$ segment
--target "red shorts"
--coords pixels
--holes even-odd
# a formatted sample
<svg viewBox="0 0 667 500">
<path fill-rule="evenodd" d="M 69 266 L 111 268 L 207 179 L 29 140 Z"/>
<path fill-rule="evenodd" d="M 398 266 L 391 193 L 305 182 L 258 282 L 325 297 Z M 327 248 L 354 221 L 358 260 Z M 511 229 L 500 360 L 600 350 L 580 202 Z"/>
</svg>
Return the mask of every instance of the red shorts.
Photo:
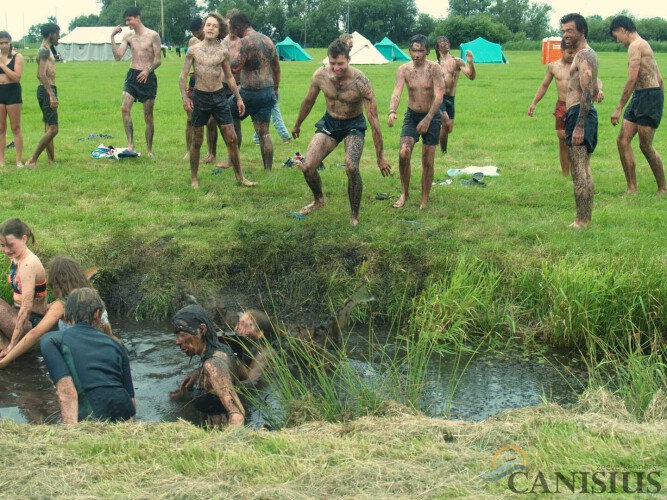
<svg viewBox="0 0 667 500">
<path fill-rule="evenodd" d="M 565 116 L 567 112 L 566 103 L 565 101 L 558 100 L 555 107 L 553 114 L 555 117 L 555 130 L 565 130 Z"/>
</svg>

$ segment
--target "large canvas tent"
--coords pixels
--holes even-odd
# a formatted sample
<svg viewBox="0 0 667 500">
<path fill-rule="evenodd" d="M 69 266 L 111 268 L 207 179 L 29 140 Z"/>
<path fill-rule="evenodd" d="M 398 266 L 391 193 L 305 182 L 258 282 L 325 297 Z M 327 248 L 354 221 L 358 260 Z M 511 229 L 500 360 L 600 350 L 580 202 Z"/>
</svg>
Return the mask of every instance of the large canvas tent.
<svg viewBox="0 0 667 500">
<path fill-rule="evenodd" d="M 352 33 L 353 41 L 353 45 L 350 54 L 350 64 L 356 65 L 375 64 L 386 64 L 389 62 L 369 40 L 356 31 Z M 322 62 L 328 65 L 328 57 L 325 57 Z"/>
<path fill-rule="evenodd" d="M 392 61 L 410 61 L 410 57 L 407 56 L 395 43 L 385 36 L 382 41 L 378 42 L 374 45 L 387 60 Z"/>
<path fill-rule="evenodd" d="M 279 60 L 294 61 L 305 61 L 312 60 L 312 57 L 306 53 L 299 43 L 295 42 L 288 36 L 284 40 L 276 44 L 276 49 Z"/>
<path fill-rule="evenodd" d="M 466 43 L 460 45 L 461 53 L 461 58 L 465 58 L 465 54 L 469 49 L 472 53 L 474 58 L 474 63 L 507 63 L 508 61 L 502 50 L 501 45 L 489 41 L 481 37 L 480 37 L 470 42 Z"/>
<path fill-rule="evenodd" d="M 108 27 L 77 27 L 67 35 L 60 39 L 57 46 L 57 50 L 63 60 L 70 61 L 113 61 L 114 57 L 111 47 L 110 37 L 114 27 L 110 26 Z M 123 36 L 130 31 L 129 27 L 125 26 L 119 34 L 115 36 L 115 43 L 121 43 Z M 131 51 L 127 50 L 122 60 L 129 60 L 131 56 Z"/>
</svg>

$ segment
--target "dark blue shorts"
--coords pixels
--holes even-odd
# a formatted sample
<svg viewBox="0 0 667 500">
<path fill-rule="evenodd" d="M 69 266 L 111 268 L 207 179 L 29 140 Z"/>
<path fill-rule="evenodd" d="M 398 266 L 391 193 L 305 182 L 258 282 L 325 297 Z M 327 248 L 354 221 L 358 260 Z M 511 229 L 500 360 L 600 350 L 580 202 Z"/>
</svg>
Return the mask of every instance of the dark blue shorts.
<svg viewBox="0 0 667 500">
<path fill-rule="evenodd" d="M 420 135 L 417 131 L 417 126 L 420 122 L 428 113 L 419 113 L 407 108 L 405 115 L 401 132 L 401 137 L 413 137 L 418 143 Z M 439 141 L 439 133 L 441 125 L 441 118 L 440 114 L 436 113 L 432 120 L 427 133 L 421 135 L 423 140 L 423 145 L 436 145 Z"/>
<path fill-rule="evenodd" d="M 240 89 L 240 94 L 245 106 L 246 111 L 244 116 L 239 115 L 236 99 L 233 95 L 229 98 L 229 107 L 234 120 L 243 120 L 250 115 L 253 121 L 270 122 L 272 110 L 276 100 L 276 96 L 273 87 L 264 87 L 266 88 L 256 90 L 243 88 Z"/>
<path fill-rule="evenodd" d="M 367 127 L 365 118 L 362 113 L 356 117 L 344 120 L 339 120 L 332 117 L 326 113 L 315 125 L 316 129 L 316 133 L 321 133 L 333 138 L 339 143 L 346 137 L 350 135 L 355 135 L 364 138 Z"/>
<path fill-rule="evenodd" d="M 664 91 L 659 87 L 655 88 L 650 88 L 635 90 L 629 104 L 626 108 L 624 115 L 624 119 L 642 126 L 647 126 L 656 129 L 660 126 L 664 104 Z"/>
<path fill-rule="evenodd" d="M 455 118 L 455 96 L 450 96 L 444 95 L 442 103 L 440 106 L 440 112 L 441 114 L 446 111 L 451 121 Z"/>
<path fill-rule="evenodd" d="M 587 148 L 590 155 L 595 149 L 597 144 L 598 126 L 598 118 L 597 111 L 592 106 L 584 125 L 584 144 Z M 579 114 L 580 105 L 578 104 L 569 108 L 567 112 L 565 122 L 566 142 L 568 146 L 572 147 L 572 136 Z"/>
<path fill-rule="evenodd" d="M 227 97 L 222 88 L 214 92 L 206 92 L 195 89 L 192 98 L 194 108 L 192 112 L 192 127 L 204 127 L 207 123 L 212 115 L 218 125 L 229 125 L 233 123 L 233 119 L 230 110 Z"/>
<path fill-rule="evenodd" d="M 131 399 L 127 391 L 121 387 L 100 387 L 86 392 L 86 397 L 93 413 L 90 417 L 100 420 L 112 422 L 117 421 L 125 421 L 130 419 L 135 416 L 135 409 Z"/>
</svg>

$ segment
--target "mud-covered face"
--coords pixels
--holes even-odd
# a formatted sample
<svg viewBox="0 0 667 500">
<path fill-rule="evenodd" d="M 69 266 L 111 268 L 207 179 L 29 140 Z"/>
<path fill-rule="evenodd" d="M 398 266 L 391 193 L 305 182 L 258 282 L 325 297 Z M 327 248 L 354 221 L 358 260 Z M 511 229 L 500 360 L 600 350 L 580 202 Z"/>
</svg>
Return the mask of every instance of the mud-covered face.
<svg viewBox="0 0 667 500">
<path fill-rule="evenodd" d="M 139 16 L 136 17 L 132 16 L 128 16 L 124 19 L 126 24 L 131 30 L 135 30 L 141 23 L 141 20 Z"/>
<path fill-rule="evenodd" d="M 629 32 L 624 28 L 618 28 L 612 32 L 612 36 L 614 37 L 617 42 L 627 46 L 630 44 L 629 36 Z"/>
<path fill-rule="evenodd" d="M 202 327 L 205 328 L 205 325 L 203 325 L 192 333 L 182 330 L 175 331 L 176 339 L 176 344 L 181 350 L 185 354 L 190 357 L 203 354 L 205 347 L 205 343 L 203 339 Z"/>
<path fill-rule="evenodd" d="M 209 17 L 205 20 L 204 29 L 204 33 L 206 38 L 210 40 L 218 38 L 220 32 L 220 28 L 219 23 L 217 19 L 213 17 Z"/>
<path fill-rule="evenodd" d="M 572 48 L 567 48 L 567 47 L 562 50 L 562 58 L 563 62 L 567 64 L 571 64 L 577 51 Z"/>
<path fill-rule="evenodd" d="M 418 64 L 423 63 L 427 55 L 427 51 L 424 45 L 420 43 L 414 42 L 410 47 L 409 51 L 413 62 Z"/>
<path fill-rule="evenodd" d="M 561 29 L 562 37 L 566 43 L 566 47 L 571 48 L 576 48 L 578 45 L 582 35 L 578 30 L 574 21 L 570 21 L 561 25 Z"/>
<path fill-rule="evenodd" d="M 12 259 L 16 258 L 22 254 L 26 248 L 27 244 L 27 236 L 23 236 L 20 238 L 16 238 L 16 236 L 10 234 L 5 236 L 0 236 L 0 245 L 4 254 L 9 258 Z"/>
<path fill-rule="evenodd" d="M 240 316 L 239 320 L 234 330 L 237 335 L 247 337 L 251 337 L 257 339 L 262 338 L 263 334 L 258 328 L 251 314 L 249 313 L 245 313 Z"/>
<path fill-rule="evenodd" d="M 334 58 L 330 55 L 328 56 L 329 62 L 330 67 L 335 77 L 340 78 L 344 76 L 349 66 L 349 59 L 344 55 L 341 54 Z"/>
</svg>

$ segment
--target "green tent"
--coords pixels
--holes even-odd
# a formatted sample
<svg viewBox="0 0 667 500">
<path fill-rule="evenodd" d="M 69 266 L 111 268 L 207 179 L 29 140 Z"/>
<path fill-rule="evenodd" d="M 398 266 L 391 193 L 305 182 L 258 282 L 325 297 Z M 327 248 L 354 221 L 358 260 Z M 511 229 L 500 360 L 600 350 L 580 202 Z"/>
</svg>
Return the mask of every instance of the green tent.
<svg viewBox="0 0 667 500">
<path fill-rule="evenodd" d="M 502 50 L 501 45 L 488 41 L 480 36 L 479 38 L 467 43 L 461 44 L 460 48 L 461 52 L 461 58 L 465 59 L 465 54 L 468 50 L 472 52 L 474 60 L 474 63 L 507 63 L 508 61 Z"/>
<path fill-rule="evenodd" d="M 276 44 L 276 49 L 279 60 L 294 61 L 305 61 L 312 60 L 312 57 L 308 54 L 305 51 L 299 44 L 294 42 L 288 35 L 284 40 Z"/>
<path fill-rule="evenodd" d="M 410 57 L 409 57 L 393 42 L 389 38 L 385 36 L 383 40 L 379 42 L 374 44 L 375 46 L 386 59 L 390 61 L 410 61 Z"/>
</svg>

